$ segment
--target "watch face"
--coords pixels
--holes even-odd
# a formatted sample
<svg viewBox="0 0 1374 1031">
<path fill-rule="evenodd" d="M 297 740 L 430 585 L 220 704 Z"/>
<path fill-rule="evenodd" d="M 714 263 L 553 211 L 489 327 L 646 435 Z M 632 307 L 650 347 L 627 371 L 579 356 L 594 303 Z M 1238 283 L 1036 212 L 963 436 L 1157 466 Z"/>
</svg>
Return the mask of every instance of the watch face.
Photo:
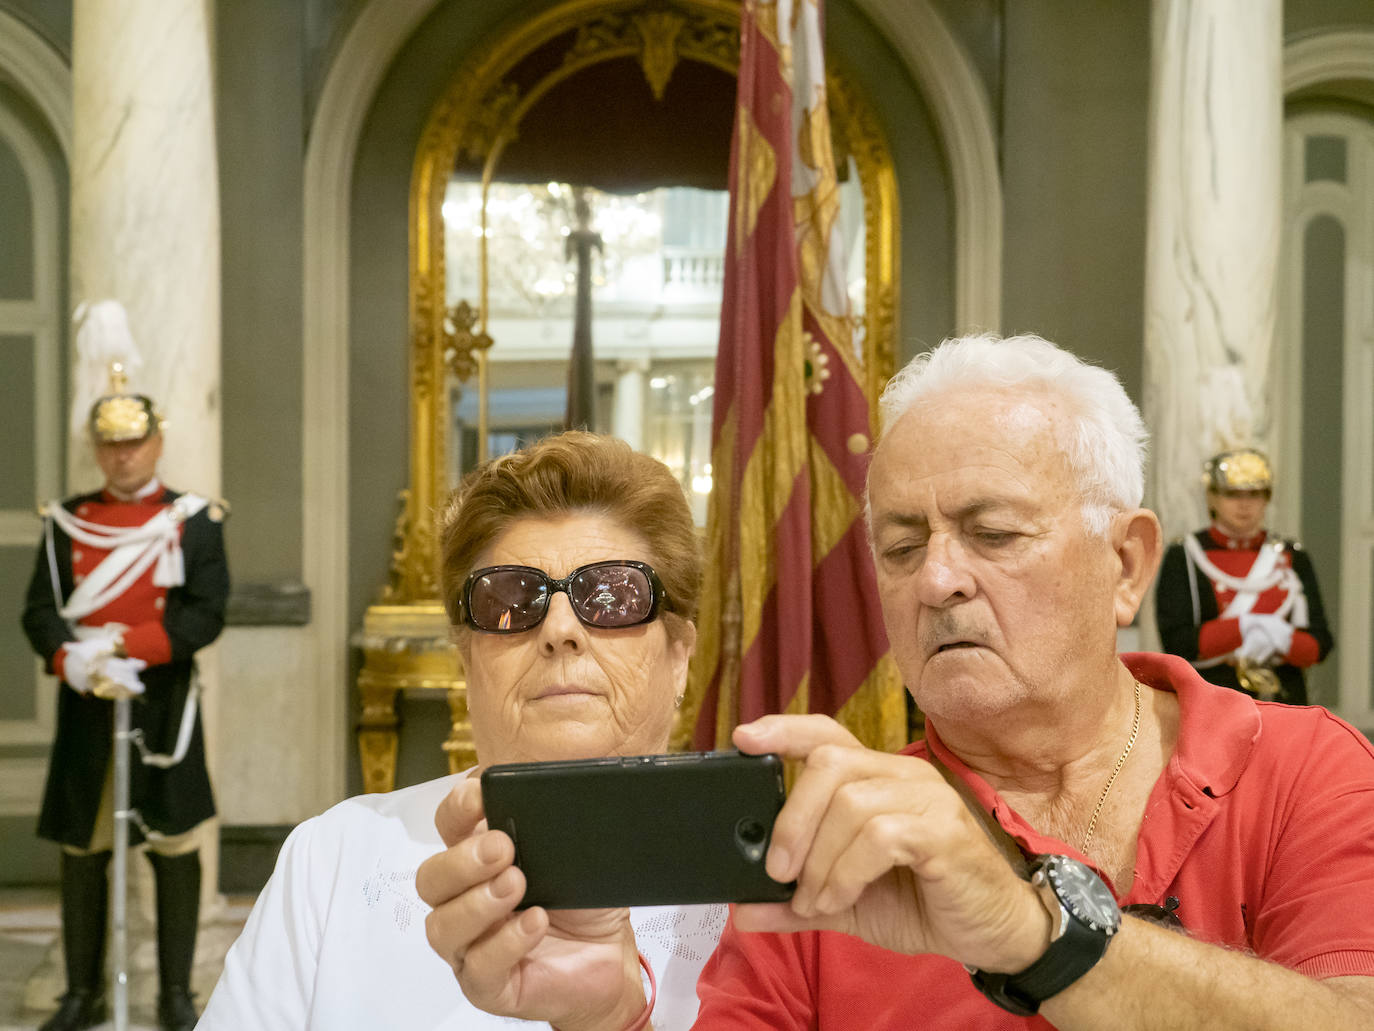
<svg viewBox="0 0 1374 1031">
<path fill-rule="evenodd" d="M 1115 899 L 1100 878 L 1088 866 L 1066 857 L 1054 856 L 1046 863 L 1045 872 L 1062 904 L 1080 921 L 1095 929 L 1112 935 L 1120 925 L 1120 912 Z"/>
</svg>

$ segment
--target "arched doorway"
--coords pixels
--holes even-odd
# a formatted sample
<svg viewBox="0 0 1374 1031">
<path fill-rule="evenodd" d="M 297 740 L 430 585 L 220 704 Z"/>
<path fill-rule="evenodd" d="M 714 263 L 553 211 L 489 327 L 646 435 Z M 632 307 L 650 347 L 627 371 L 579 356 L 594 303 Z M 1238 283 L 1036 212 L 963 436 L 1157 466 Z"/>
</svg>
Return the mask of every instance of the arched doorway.
<svg viewBox="0 0 1374 1031">
<path fill-rule="evenodd" d="M 1282 346 L 1276 406 L 1282 466 L 1301 486 L 1288 492 L 1277 517 L 1287 533 L 1300 533 L 1319 571 L 1327 614 L 1336 629 L 1337 646 L 1334 657 L 1309 675 L 1311 697 L 1365 729 L 1374 727 L 1374 541 L 1374 472 L 1367 458 L 1374 450 L 1374 285 L 1368 270 L 1374 266 L 1374 36 L 1369 32 L 1340 32 L 1308 37 L 1285 50 L 1284 227 Z"/>
<path fill-rule="evenodd" d="M 304 424 L 303 428 L 304 538 L 303 574 L 312 596 L 313 616 L 302 666 L 307 681 L 295 697 L 309 725 L 321 727 L 317 754 L 328 757 L 313 767 L 320 807 L 343 793 L 346 739 L 336 735 L 345 722 L 344 686 L 349 680 L 350 475 L 347 424 L 352 311 L 349 274 L 358 249 L 353 246 L 351 198 L 366 121 L 399 54 L 445 0 L 368 0 L 359 6 L 325 76 L 308 135 L 304 183 Z M 998 328 L 1001 291 L 1002 200 L 992 108 L 970 54 L 959 44 L 932 0 L 851 0 L 883 36 L 928 104 L 941 155 L 948 165 L 953 200 L 951 213 L 956 259 L 952 275 L 957 327 Z"/>
<path fill-rule="evenodd" d="M 34 505 L 61 496 L 64 489 L 64 361 L 67 295 L 64 242 L 67 236 L 67 162 L 71 138 L 71 73 L 45 41 L 15 17 L 0 10 L 0 65 L 10 76 L 0 87 L 0 222 L 6 229 L 0 240 L 0 378 L 10 391 L 4 424 L 7 443 L 0 507 L 0 575 L 17 593 L 27 581 L 42 528 Z M 54 685 L 32 653 L 15 619 L 0 629 L 0 661 L 10 697 L 0 720 L 0 816 L 21 819 L 24 830 L 11 841 L 0 835 L 0 850 L 12 858 L 6 875 L 15 882 L 51 878 L 51 846 L 34 840 L 30 822 L 40 805 L 56 706 Z"/>
</svg>

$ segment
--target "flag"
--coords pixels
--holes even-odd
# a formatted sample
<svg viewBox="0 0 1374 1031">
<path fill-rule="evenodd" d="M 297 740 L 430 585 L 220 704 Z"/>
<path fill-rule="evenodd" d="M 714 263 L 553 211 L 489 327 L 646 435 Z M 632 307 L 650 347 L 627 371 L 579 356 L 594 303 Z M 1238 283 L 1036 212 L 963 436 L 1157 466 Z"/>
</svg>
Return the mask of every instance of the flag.
<svg viewBox="0 0 1374 1031">
<path fill-rule="evenodd" d="M 730 207 L 720 341 L 716 365 L 712 439 L 712 491 L 708 506 L 706 570 L 699 613 L 698 645 L 675 743 L 703 749 L 728 746 L 732 727 L 765 714 L 818 712 L 836 716 L 869 746 L 891 751 L 906 741 L 906 701 L 887 646 L 862 516 L 864 476 L 873 427 L 861 361 L 854 348 L 838 221 L 839 195 L 827 111 L 819 0 L 744 0 L 738 90 L 729 172 Z"/>
</svg>

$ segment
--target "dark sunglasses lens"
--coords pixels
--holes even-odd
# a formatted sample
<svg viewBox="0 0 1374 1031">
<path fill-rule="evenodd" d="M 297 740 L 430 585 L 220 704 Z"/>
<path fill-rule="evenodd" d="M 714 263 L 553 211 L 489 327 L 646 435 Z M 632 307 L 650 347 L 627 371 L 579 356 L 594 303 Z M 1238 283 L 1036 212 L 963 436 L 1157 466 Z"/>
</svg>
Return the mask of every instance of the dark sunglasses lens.
<svg viewBox="0 0 1374 1031">
<path fill-rule="evenodd" d="M 534 571 L 511 570 L 493 570 L 476 577 L 472 583 L 469 595 L 469 614 L 474 625 L 482 630 L 515 632 L 530 629 L 541 621 L 547 605 L 548 590 L 545 579 Z"/>
<path fill-rule="evenodd" d="M 577 574 L 569 585 L 568 592 L 574 608 L 582 620 L 591 626 L 608 627 L 626 627 L 645 622 L 653 610 L 653 587 L 646 573 L 632 565 L 608 564 L 588 568 Z"/>
</svg>

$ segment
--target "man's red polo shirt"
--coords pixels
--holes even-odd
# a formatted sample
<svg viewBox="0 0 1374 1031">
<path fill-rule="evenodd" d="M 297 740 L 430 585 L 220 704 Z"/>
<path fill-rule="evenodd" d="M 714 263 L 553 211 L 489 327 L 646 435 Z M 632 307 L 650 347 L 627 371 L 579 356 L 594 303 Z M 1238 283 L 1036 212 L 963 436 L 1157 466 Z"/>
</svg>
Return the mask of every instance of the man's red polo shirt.
<svg viewBox="0 0 1374 1031">
<path fill-rule="evenodd" d="M 1139 836 L 1135 883 L 1124 894 L 1114 885 L 1120 903 L 1160 903 L 1170 894 L 1181 900 L 1177 914 L 1192 936 L 1252 953 L 1315 978 L 1374 974 L 1374 747 L 1357 731 L 1322 708 L 1264 703 L 1205 682 L 1187 662 L 1177 657 L 1139 653 L 1121 657 L 1142 684 L 1179 695 L 1180 726 L 1177 750 L 1151 794 Z M 730 924 L 698 984 L 702 1005 L 697 1027 L 881 1031 L 1049 1028 L 1043 1018 L 1020 1018 L 1000 1010 L 975 990 L 962 966 L 941 956 L 904 956 L 831 931 L 785 935 L 740 933 Z M 1067 844 L 1037 834 L 981 779 L 944 748 L 933 725 L 926 740 L 903 751 L 923 756 L 929 746 L 963 780 L 1027 853 L 1061 853 L 1085 859 Z"/>
</svg>

